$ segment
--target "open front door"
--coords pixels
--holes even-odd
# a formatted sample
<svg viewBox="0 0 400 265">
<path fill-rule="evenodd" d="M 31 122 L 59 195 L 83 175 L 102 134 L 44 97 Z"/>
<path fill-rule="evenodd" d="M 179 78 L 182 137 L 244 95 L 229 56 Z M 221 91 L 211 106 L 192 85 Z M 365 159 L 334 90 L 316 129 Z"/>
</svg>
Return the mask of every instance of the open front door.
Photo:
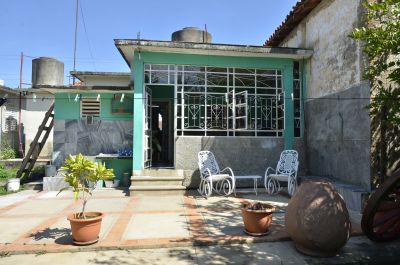
<svg viewBox="0 0 400 265">
<path fill-rule="evenodd" d="M 145 88 L 144 99 L 144 129 L 143 127 L 144 132 L 143 136 L 144 136 L 143 142 L 144 146 L 143 145 L 144 157 L 144 168 L 148 168 L 152 166 L 152 97 L 151 90 L 150 88 L 146 86 Z"/>
</svg>

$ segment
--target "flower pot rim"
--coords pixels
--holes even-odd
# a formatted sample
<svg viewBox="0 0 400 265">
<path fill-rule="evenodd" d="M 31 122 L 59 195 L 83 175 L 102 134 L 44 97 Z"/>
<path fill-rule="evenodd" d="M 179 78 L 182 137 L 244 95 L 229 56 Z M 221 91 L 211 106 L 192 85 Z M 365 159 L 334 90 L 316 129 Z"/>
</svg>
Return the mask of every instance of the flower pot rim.
<svg viewBox="0 0 400 265">
<path fill-rule="evenodd" d="M 263 202 L 257 201 L 253 202 L 256 203 L 261 203 L 264 207 L 265 205 L 267 209 L 255 210 L 246 208 L 247 205 L 251 203 L 252 202 L 247 201 L 245 202 L 243 202 L 241 206 L 241 209 L 248 212 L 263 213 L 274 213 L 276 211 L 276 207 L 271 204 Z"/>
<path fill-rule="evenodd" d="M 82 213 L 80 212 L 77 212 L 69 214 L 67 218 L 69 221 L 80 222 L 96 221 L 103 218 L 104 214 L 101 212 L 84 212 L 85 215 L 97 215 L 96 217 L 88 218 L 84 219 L 75 217 L 76 215 Z"/>
</svg>

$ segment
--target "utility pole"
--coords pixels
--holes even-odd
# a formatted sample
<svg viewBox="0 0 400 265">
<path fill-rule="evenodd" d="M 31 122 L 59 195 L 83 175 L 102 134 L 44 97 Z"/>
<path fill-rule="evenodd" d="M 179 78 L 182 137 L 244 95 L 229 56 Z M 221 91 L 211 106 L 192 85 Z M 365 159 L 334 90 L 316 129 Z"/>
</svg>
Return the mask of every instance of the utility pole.
<svg viewBox="0 0 400 265">
<path fill-rule="evenodd" d="M 20 87 L 19 100 L 19 109 L 18 128 L 18 133 L 19 147 L 19 151 L 22 157 L 24 157 L 24 154 L 22 142 L 22 83 L 23 85 L 22 80 L 23 62 L 23 56 L 24 58 L 23 52 L 21 52 L 20 71 L 20 82 L 19 89 Z"/>
<path fill-rule="evenodd" d="M 76 0 L 76 7 L 75 26 L 75 30 L 74 47 L 73 65 L 73 70 L 75 73 L 76 69 L 76 53 L 77 41 L 78 23 L 78 16 L 79 0 Z M 73 76 L 72 86 L 73 85 L 75 84 L 75 76 Z"/>
</svg>

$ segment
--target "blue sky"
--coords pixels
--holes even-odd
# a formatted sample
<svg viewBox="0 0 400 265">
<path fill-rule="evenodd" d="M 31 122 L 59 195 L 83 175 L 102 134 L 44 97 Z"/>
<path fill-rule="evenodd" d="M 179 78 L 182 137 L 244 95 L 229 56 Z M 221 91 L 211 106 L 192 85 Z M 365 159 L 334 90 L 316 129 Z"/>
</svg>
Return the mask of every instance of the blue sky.
<svg viewBox="0 0 400 265">
<path fill-rule="evenodd" d="M 246 1 L 232 0 L 200 0 L 196 1 L 184 0 L 141 0 L 80 0 L 77 48 L 77 70 L 88 71 L 130 71 L 114 45 L 113 39 L 123 39 L 136 38 L 139 31 L 141 39 L 160 40 L 170 40 L 171 33 L 187 26 L 194 26 L 203 28 L 205 24 L 212 35 L 214 43 L 262 45 L 290 11 L 297 0 L 250 0 Z M 64 62 L 65 73 L 65 83 L 68 84 L 68 76 L 73 67 L 73 55 L 75 20 L 75 10 L 76 0 L 15 0 L 1 2 L 0 28 L 0 79 L 4 81 L 6 86 L 14 88 L 19 87 L 20 52 L 24 53 L 23 82 L 31 83 L 31 57 L 49 56 Z"/>
</svg>

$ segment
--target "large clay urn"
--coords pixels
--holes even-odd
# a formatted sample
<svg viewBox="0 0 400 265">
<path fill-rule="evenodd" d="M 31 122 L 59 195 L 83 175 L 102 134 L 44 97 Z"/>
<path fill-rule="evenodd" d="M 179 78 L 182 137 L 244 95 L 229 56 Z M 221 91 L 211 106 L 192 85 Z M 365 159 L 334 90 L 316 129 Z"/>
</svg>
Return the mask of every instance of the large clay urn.
<svg viewBox="0 0 400 265">
<path fill-rule="evenodd" d="M 325 257 L 334 256 L 347 242 L 350 236 L 351 224 L 345 202 L 330 183 L 323 181 L 306 181 L 300 185 L 298 189 L 290 201 L 286 210 L 285 219 L 285 223 L 287 231 L 294 242 L 297 250 L 302 253 L 312 256 Z"/>
</svg>

